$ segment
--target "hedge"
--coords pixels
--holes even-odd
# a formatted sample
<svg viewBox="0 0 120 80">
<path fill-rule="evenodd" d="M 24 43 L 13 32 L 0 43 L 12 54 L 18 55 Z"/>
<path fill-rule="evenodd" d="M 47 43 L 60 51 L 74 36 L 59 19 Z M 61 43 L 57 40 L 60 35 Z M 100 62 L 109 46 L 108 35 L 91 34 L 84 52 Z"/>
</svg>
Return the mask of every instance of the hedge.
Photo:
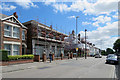
<svg viewBox="0 0 120 80">
<path fill-rule="evenodd" d="M 14 55 L 16 56 L 9 55 L 8 58 L 10 60 L 14 60 L 27 59 L 33 59 L 34 57 L 34 55 Z"/>
<path fill-rule="evenodd" d="M 7 54 L 8 56 L 8 51 L 6 50 L 0 50 L 0 61 L 8 61 L 8 57 Z"/>
</svg>

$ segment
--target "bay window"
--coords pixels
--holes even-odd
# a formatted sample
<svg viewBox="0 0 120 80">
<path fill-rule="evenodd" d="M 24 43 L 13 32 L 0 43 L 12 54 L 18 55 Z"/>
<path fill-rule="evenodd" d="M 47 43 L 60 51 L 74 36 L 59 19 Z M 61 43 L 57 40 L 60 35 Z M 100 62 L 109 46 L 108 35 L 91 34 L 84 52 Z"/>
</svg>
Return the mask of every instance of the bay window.
<svg viewBox="0 0 120 80">
<path fill-rule="evenodd" d="M 20 36 L 18 35 L 20 35 L 19 31 L 20 32 L 18 27 L 13 27 L 13 37 L 15 38 L 19 38 Z"/>
<path fill-rule="evenodd" d="M 13 45 L 13 55 L 19 55 L 19 45 Z"/>
<path fill-rule="evenodd" d="M 4 36 L 7 37 L 20 38 L 20 28 L 15 26 L 10 26 L 12 25 L 5 24 L 4 29 Z"/>
<path fill-rule="evenodd" d="M 11 55 L 11 51 L 12 47 L 11 49 L 11 44 L 5 44 L 4 47 L 4 49 L 8 51 L 8 55 Z"/>
</svg>

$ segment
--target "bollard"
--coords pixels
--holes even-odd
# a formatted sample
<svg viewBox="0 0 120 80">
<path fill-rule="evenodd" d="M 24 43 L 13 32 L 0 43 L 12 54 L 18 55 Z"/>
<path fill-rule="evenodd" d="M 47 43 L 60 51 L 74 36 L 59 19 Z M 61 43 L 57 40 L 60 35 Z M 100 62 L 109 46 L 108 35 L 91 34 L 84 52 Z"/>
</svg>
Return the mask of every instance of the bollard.
<svg viewBox="0 0 120 80">
<path fill-rule="evenodd" d="M 63 54 L 61 52 L 61 60 L 63 60 Z"/>
<path fill-rule="evenodd" d="M 54 61 L 54 52 L 52 55 L 52 61 Z"/>
<path fill-rule="evenodd" d="M 70 53 L 66 54 L 68 55 L 68 59 L 70 59 Z"/>
<path fill-rule="evenodd" d="M 40 55 L 34 55 L 34 61 L 35 61 L 39 62 L 40 60 Z"/>
<path fill-rule="evenodd" d="M 43 62 L 46 62 L 46 55 L 47 54 L 43 53 Z"/>
<path fill-rule="evenodd" d="M 71 53 L 70 56 L 71 59 L 73 59 L 73 53 Z"/>
</svg>

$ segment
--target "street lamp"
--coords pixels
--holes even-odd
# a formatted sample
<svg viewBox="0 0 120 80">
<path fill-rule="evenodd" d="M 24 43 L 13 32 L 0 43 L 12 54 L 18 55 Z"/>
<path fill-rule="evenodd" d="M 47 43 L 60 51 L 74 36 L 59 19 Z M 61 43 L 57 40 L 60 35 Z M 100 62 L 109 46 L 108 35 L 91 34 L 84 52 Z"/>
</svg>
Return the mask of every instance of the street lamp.
<svg viewBox="0 0 120 80">
<path fill-rule="evenodd" d="M 87 29 L 85 29 L 85 59 L 87 59 L 86 50 L 86 33 Z"/>
<path fill-rule="evenodd" d="M 76 16 L 76 46 L 77 44 L 77 20 L 79 17 L 80 16 Z M 76 61 L 77 59 L 77 49 L 76 51 Z"/>
</svg>

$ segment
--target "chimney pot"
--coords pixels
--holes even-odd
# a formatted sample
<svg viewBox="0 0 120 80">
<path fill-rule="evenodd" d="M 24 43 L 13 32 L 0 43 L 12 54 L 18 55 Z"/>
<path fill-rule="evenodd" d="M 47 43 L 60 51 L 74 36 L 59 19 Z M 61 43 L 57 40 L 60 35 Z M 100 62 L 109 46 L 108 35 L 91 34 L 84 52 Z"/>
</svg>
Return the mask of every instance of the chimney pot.
<svg viewBox="0 0 120 80">
<path fill-rule="evenodd" d="M 14 12 L 13 14 L 18 20 L 18 16 L 16 12 Z"/>
</svg>

